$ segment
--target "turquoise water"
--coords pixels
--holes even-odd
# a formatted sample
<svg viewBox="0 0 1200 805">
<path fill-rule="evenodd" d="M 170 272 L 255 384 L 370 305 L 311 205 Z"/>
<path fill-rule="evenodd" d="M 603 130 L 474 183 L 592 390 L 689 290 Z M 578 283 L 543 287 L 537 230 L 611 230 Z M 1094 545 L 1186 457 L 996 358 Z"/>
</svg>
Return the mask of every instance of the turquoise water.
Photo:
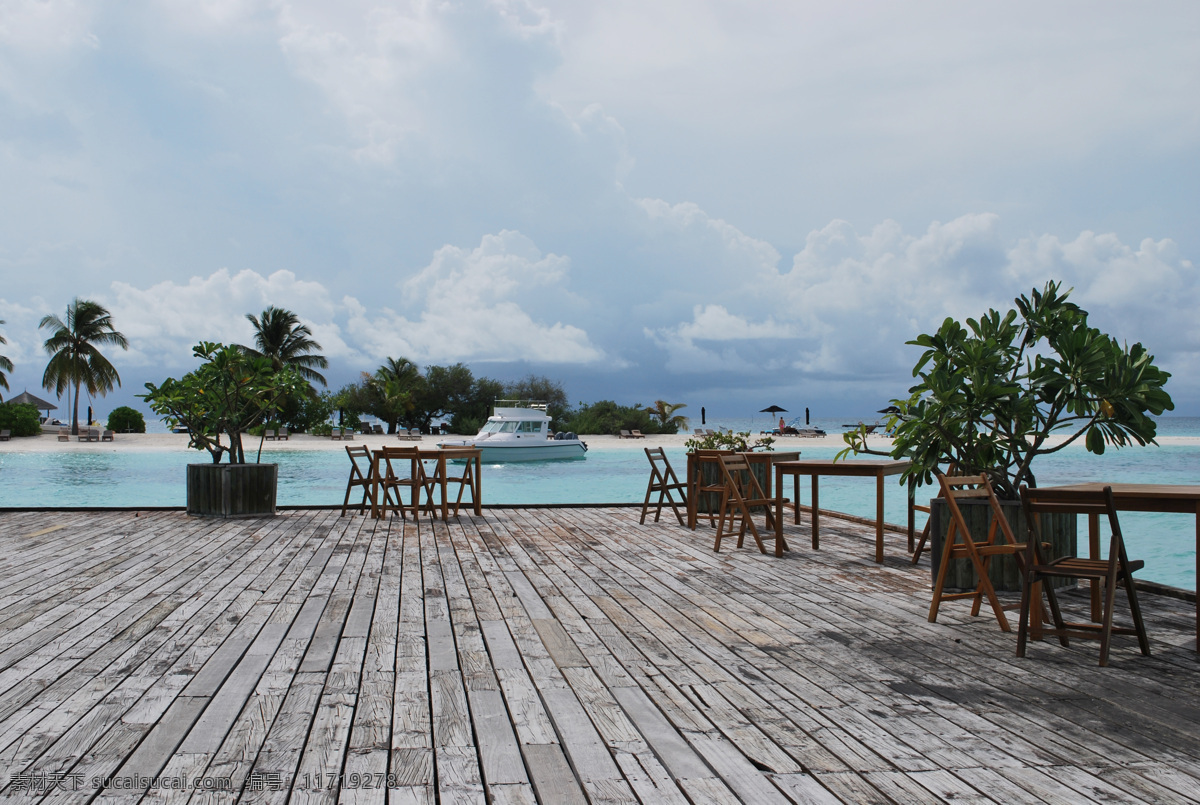
<svg viewBox="0 0 1200 805">
<path fill-rule="evenodd" d="M 82 451 L 12 453 L 0 451 L 0 507 L 29 506 L 183 506 L 185 499 L 184 466 L 206 456 L 195 451 L 123 453 Z M 641 450 L 592 448 L 585 460 L 484 465 L 483 475 L 484 501 L 490 504 L 563 503 L 641 503 L 645 493 L 647 461 Z M 1200 484 L 1200 447 L 1167 445 L 1114 450 L 1097 457 L 1076 446 L 1038 460 L 1039 484 L 1116 480 L 1126 482 Z M 1195 519 L 1185 515 L 1123 513 L 1121 517 L 1132 554 L 1148 562 L 1140 577 L 1195 590 Z M 349 463 L 343 451 L 273 451 L 268 443 L 263 459 L 280 464 L 278 501 L 282 505 L 322 505 L 342 503 Z M 821 480 L 821 506 L 867 517 L 874 516 L 874 488 L 870 480 L 827 477 Z M 901 525 L 906 521 L 903 488 L 889 482 L 885 507 L 887 520 Z M 814 446 L 802 439 L 786 439 L 776 445 L 782 449 L 800 449 L 805 458 L 832 458 L 839 448 Z M 1163 422 L 1160 435 L 1200 435 L 1200 419 L 1177 418 Z M 754 420 L 727 420 L 715 423 L 756 431 L 769 425 L 765 417 Z M 669 458 L 681 476 L 686 462 L 684 448 L 666 449 Z M 801 500 L 809 501 L 809 482 L 802 480 Z M 839 423 L 813 420 L 833 433 Z"/>
</svg>

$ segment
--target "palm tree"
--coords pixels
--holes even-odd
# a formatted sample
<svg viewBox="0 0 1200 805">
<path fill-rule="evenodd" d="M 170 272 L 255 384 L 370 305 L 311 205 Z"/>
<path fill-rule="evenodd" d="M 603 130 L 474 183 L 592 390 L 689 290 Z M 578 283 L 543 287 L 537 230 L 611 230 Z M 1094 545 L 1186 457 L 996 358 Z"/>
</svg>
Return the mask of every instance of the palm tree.
<svg viewBox="0 0 1200 805">
<path fill-rule="evenodd" d="M 47 315 L 41 321 L 38 327 L 51 330 L 53 335 L 44 342 L 44 348 L 51 357 L 43 377 L 43 388 L 54 391 L 61 397 L 63 391 L 75 390 L 71 434 L 78 435 L 79 388 L 83 384 L 89 394 L 103 396 L 120 384 L 119 374 L 109 361 L 98 351 L 96 344 L 113 344 L 127 350 L 128 343 L 124 335 L 114 329 L 110 312 L 94 301 L 75 298 L 67 307 L 65 321 L 54 315 Z"/>
<path fill-rule="evenodd" d="M 674 415 L 677 410 L 684 408 L 687 404 L 671 404 L 661 400 L 657 400 L 654 405 L 643 410 L 658 419 L 660 427 L 663 432 L 677 432 L 688 427 L 688 418 L 681 415 Z"/>
<path fill-rule="evenodd" d="M 289 310 L 268 306 L 259 318 L 252 314 L 246 314 L 246 318 L 254 325 L 256 348 L 239 346 L 244 352 L 251 355 L 270 358 L 277 371 L 285 365 L 295 366 L 307 381 L 326 385 L 326 379 L 315 368 L 327 368 L 328 363 L 324 355 L 312 354 L 321 349 L 321 345 L 311 338 L 312 332 L 308 326 L 301 324 L 297 315 Z"/>
<path fill-rule="evenodd" d="M 12 372 L 14 367 L 10 359 L 0 354 L 0 386 L 8 391 L 9 387 L 5 372 Z M 0 344 L 7 344 L 6 339 L 0 334 Z M 0 320 L 0 324 L 5 324 L 4 320 Z"/>
</svg>

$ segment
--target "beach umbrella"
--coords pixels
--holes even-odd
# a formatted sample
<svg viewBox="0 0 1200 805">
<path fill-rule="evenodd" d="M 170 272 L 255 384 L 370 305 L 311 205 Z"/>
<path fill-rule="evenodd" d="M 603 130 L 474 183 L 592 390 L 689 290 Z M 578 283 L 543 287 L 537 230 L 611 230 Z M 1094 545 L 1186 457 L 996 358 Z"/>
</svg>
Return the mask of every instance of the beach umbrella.
<svg viewBox="0 0 1200 805">
<path fill-rule="evenodd" d="M 810 424 L 809 408 L 807 406 L 805 409 L 805 422 L 806 426 Z"/>
<path fill-rule="evenodd" d="M 878 410 L 878 413 L 883 414 L 892 415 L 901 413 L 901 411 L 898 407 L 894 406 L 888 406 L 887 408 Z"/>
<path fill-rule="evenodd" d="M 788 410 L 776 405 L 773 405 L 761 410 L 760 412 L 765 413 L 769 413 L 773 414 L 778 413 L 784 413 Z"/>
</svg>

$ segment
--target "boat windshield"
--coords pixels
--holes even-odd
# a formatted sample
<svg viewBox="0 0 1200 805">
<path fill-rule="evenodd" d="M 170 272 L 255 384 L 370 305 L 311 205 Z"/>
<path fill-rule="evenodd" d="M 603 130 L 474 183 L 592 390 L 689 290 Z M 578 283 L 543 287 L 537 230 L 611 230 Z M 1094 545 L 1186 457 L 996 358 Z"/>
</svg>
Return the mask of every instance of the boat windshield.
<svg viewBox="0 0 1200 805">
<path fill-rule="evenodd" d="M 514 421 L 507 421 L 503 422 L 494 420 L 490 420 L 485 423 L 480 432 L 483 433 L 511 433 L 516 431 L 518 423 Z"/>
</svg>

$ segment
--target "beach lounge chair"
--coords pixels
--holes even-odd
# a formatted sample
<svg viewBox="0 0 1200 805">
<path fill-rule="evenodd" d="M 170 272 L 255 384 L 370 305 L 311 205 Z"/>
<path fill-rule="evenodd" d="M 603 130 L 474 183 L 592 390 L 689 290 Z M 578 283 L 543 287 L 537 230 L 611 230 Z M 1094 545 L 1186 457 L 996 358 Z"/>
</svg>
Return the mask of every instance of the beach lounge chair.
<svg viewBox="0 0 1200 805">
<path fill-rule="evenodd" d="M 639 430 L 633 429 L 630 434 L 630 437 L 633 438 L 640 439 L 645 438 L 643 434 Z"/>
<path fill-rule="evenodd" d="M 698 428 L 693 428 L 694 436 L 702 436 L 706 435 L 704 429 Z"/>
<path fill-rule="evenodd" d="M 365 433 L 372 433 L 376 435 L 383 435 L 384 431 L 383 426 L 377 423 L 373 425 L 373 430 L 364 430 Z M 364 426 L 364 428 L 372 428 L 372 426 Z"/>
<path fill-rule="evenodd" d="M 1004 614 L 1005 608 L 998 599 L 987 572 L 992 556 L 1011 555 L 1017 557 L 1018 565 L 1024 565 L 1020 555 L 1025 549 L 1025 544 L 1017 542 L 986 475 L 960 476 L 952 478 L 945 475 L 938 475 L 942 496 L 946 501 L 951 520 L 944 540 L 928 618 L 929 623 L 935 622 L 942 602 L 970 598 L 972 602 L 971 616 L 978 616 L 985 595 L 1003 632 L 1012 631 Z M 957 500 L 985 498 L 991 509 L 990 523 L 986 540 L 976 540 L 971 534 Z M 979 580 L 974 591 L 945 593 L 945 583 L 951 559 L 969 559 Z M 997 539 L 998 530 L 1003 535 L 1003 542 Z"/>
<path fill-rule="evenodd" d="M 114 441 L 114 432 L 111 430 L 104 430 L 102 434 L 101 440 L 110 442 Z"/>
<path fill-rule="evenodd" d="M 714 548 L 714 552 L 719 552 L 723 536 L 732 536 L 735 516 L 739 517 L 739 523 L 737 547 L 742 548 L 746 531 L 750 531 L 761 553 L 768 553 L 753 520 L 753 509 L 760 508 L 765 512 L 765 527 L 773 540 L 775 531 L 774 516 L 774 499 L 766 497 L 753 473 L 745 456 L 736 452 L 719 456 L 724 483 L 720 514 Z M 725 532 L 727 517 L 730 528 Z"/>
<path fill-rule="evenodd" d="M 418 429 L 407 429 L 401 428 L 397 430 L 396 436 L 400 440 L 416 441 L 421 439 L 421 435 Z"/>
<path fill-rule="evenodd" d="M 2 429 L 0 432 L 0 441 L 10 441 L 10 429 Z"/>
<path fill-rule="evenodd" d="M 266 429 L 264 432 L 264 440 L 276 440 L 276 431 L 273 429 Z"/>
<path fill-rule="evenodd" d="M 632 438 L 631 432 L 629 430 L 621 429 L 618 434 L 619 438 L 624 439 Z"/>
<path fill-rule="evenodd" d="M 1070 637 L 1100 640 L 1099 666 L 1107 666 L 1112 634 L 1136 635 L 1142 655 L 1151 655 L 1148 640 L 1138 601 L 1132 573 L 1145 566 L 1142 560 L 1128 560 L 1111 487 L 1095 490 L 1030 489 L 1022 486 L 1021 494 L 1029 535 L 1025 549 L 1024 576 L 1016 655 L 1024 658 L 1033 594 L 1037 595 L 1037 609 L 1041 618 L 1041 588 L 1046 594 L 1054 628 L 1044 628 L 1041 634 L 1058 636 L 1061 644 L 1068 647 Z M 1107 559 L 1095 559 L 1066 556 L 1049 561 L 1042 553 L 1039 514 L 1070 513 L 1107 516 L 1111 533 Z M 1100 581 L 1104 584 L 1101 623 L 1068 623 L 1064 620 L 1052 585 L 1041 583 L 1050 578 L 1067 578 Z M 1125 587 L 1133 628 L 1113 626 L 1113 610 L 1117 585 Z"/>
<path fill-rule="evenodd" d="M 659 493 L 658 500 L 655 506 L 654 522 L 658 522 L 664 503 L 671 507 L 680 525 L 685 526 L 686 522 L 678 507 L 683 505 L 686 509 L 686 484 L 679 481 L 661 447 L 644 449 L 651 466 L 651 472 L 641 513 L 639 524 L 644 524 L 651 503 L 650 498 L 655 491 Z M 677 503 L 673 496 L 675 492 L 680 495 Z"/>
<path fill-rule="evenodd" d="M 70 427 L 60 427 L 58 431 L 58 441 L 69 441 L 70 435 Z"/>
<path fill-rule="evenodd" d="M 277 439 L 280 440 L 289 440 L 289 431 L 287 427 L 283 427 L 278 430 Z"/>
</svg>

